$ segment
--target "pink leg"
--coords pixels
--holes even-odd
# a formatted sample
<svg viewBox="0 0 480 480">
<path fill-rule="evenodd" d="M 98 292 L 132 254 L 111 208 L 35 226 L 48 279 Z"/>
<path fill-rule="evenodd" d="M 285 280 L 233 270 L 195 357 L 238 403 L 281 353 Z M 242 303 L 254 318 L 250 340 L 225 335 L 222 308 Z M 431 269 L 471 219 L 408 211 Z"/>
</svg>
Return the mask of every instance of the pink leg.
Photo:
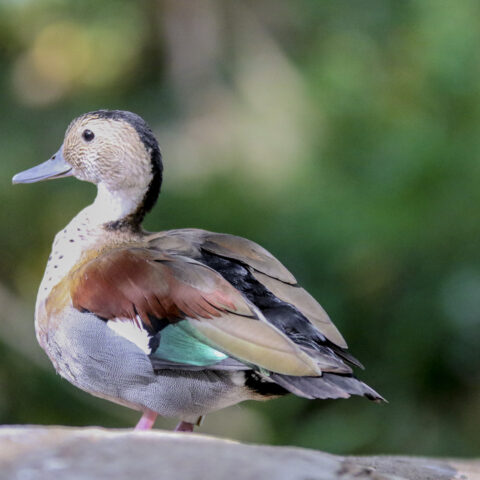
<svg viewBox="0 0 480 480">
<path fill-rule="evenodd" d="M 143 431 L 152 429 L 153 426 L 158 415 L 157 413 L 150 410 L 146 410 L 137 424 L 135 428 L 136 431 Z"/>
<path fill-rule="evenodd" d="M 193 432 L 194 426 L 192 423 L 181 421 L 176 427 L 174 431 L 179 432 Z"/>
</svg>

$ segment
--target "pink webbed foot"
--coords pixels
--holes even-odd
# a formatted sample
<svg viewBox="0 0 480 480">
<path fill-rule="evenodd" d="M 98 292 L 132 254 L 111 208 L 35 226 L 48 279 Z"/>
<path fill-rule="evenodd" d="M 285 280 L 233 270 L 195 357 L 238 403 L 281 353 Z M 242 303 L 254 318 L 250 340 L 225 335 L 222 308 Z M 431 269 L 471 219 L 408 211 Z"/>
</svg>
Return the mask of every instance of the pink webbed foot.
<svg viewBox="0 0 480 480">
<path fill-rule="evenodd" d="M 135 431 L 144 431 L 152 429 L 158 415 L 157 413 L 150 410 L 146 410 L 137 424 L 135 428 Z"/>
<path fill-rule="evenodd" d="M 179 432 L 193 432 L 194 426 L 194 424 L 187 422 L 181 421 L 176 427 L 174 431 Z"/>
</svg>

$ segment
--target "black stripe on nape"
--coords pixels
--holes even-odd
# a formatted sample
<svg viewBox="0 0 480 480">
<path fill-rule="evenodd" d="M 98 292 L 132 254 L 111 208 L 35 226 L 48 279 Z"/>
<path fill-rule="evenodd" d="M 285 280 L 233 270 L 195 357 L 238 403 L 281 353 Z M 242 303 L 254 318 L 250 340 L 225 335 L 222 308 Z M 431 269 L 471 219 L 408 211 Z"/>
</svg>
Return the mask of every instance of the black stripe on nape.
<svg viewBox="0 0 480 480">
<path fill-rule="evenodd" d="M 157 141 L 151 129 L 144 119 L 138 115 L 132 112 L 120 110 L 97 110 L 85 114 L 84 116 L 95 116 L 99 118 L 127 122 L 135 129 L 146 149 L 150 154 L 152 170 L 152 179 L 149 185 L 146 193 L 136 212 L 128 217 L 112 223 L 108 225 L 108 229 L 120 229 L 128 225 L 139 225 L 142 221 L 144 217 L 154 206 L 158 198 L 161 188 L 163 173 L 163 166 L 161 152 Z"/>
</svg>

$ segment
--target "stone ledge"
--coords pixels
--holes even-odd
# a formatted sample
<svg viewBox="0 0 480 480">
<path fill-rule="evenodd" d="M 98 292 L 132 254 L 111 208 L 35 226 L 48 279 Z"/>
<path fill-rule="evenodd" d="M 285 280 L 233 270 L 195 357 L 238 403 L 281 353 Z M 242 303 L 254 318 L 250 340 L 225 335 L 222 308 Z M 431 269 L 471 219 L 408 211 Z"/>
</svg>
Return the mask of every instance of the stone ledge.
<svg viewBox="0 0 480 480">
<path fill-rule="evenodd" d="M 344 457 L 307 449 L 243 444 L 198 434 L 185 434 L 155 430 L 151 432 L 134 432 L 130 430 L 109 430 L 97 428 L 79 428 L 28 426 L 6 426 L 0 428 L 0 480 L 83 480 L 90 479 L 141 480 L 252 480 L 256 479 L 281 480 L 330 480 L 334 479 L 349 480 L 448 480 L 480 480 L 480 461 L 430 459 L 414 457 Z"/>
</svg>

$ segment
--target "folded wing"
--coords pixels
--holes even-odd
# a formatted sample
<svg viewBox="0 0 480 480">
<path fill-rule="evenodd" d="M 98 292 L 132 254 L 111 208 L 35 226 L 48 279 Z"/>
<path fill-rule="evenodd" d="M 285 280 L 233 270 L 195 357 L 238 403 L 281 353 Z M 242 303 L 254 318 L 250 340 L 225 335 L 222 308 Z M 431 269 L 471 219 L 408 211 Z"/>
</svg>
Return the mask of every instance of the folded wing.
<svg viewBox="0 0 480 480">
<path fill-rule="evenodd" d="M 189 332 L 197 341 L 251 366 L 286 375 L 301 376 L 314 376 L 322 374 L 317 360 L 310 356 L 276 327 L 265 320 L 259 309 L 219 274 L 207 266 L 193 259 L 179 255 L 172 255 L 145 248 L 118 248 L 105 253 L 86 263 L 72 274 L 70 291 L 73 305 L 77 309 L 91 312 L 106 321 L 129 321 L 142 327 L 153 337 L 167 327 L 184 321 L 188 324 Z"/>
<path fill-rule="evenodd" d="M 294 306 L 297 310 L 303 314 L 314 327 L 331 342 L 343 349 L 347 348 L 347 343 L 322 307 L 306 290 L 299 286 L 295 278 L 282 263 L 263 247 L 250 240 L 233 235 L 210 232 L 198 229 L 173 230 L 152 236 L 150 241 L 152 246 L 163 250 L 180 251 L 187 255 L 204 261 L 204 252 L 242 264 L 247 268 L 255 278 L 279 299 Z"/>
</svg>

